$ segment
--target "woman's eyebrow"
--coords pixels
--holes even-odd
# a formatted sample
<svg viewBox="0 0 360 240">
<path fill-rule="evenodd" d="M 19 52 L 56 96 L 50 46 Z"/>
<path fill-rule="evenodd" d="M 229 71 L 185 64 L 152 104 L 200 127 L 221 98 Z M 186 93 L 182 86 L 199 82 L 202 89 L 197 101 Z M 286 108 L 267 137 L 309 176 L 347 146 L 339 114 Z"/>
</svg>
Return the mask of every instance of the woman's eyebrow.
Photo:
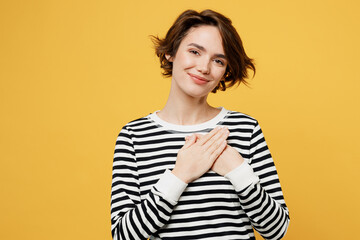
<svg viewBox="0 0 360 240">
<path fill-rule="evenodd" d="M 206 49 L 202 46 L 195 43 L 191 43 L 187 45 L 189 46 L 193 46 L 201 50 L 202 51 L 206 52 Z M 217 57 L 226 59 L 226 56 L 223 54 L 215 54 L 216 58 Z"/>
</svg>

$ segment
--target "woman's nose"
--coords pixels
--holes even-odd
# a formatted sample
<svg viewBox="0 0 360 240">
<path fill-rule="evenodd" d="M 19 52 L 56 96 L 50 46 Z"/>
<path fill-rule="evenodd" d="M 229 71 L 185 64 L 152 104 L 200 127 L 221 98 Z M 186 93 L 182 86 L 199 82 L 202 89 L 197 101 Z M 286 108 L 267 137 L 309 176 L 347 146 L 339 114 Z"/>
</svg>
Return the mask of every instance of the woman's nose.
<svg viewBox="0 0 360 240">
<path fill-rule="evenodd" d="M 199 61 L 197 65 L 197 70 L 204 74 L 209 74 L 210 72 L 210 62 L 206 59 L 202 59 L 204 60 Z"/>
</svg>

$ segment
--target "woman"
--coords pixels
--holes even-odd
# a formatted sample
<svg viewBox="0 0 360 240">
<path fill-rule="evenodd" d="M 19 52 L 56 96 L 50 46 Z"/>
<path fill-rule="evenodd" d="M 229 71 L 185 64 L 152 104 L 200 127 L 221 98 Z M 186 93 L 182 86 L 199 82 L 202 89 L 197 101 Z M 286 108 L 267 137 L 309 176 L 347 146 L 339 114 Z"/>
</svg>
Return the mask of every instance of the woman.
<svg viewBox="0 0 360 240">
<path fill-rule="evenodd" d="M 114 239 L 255 239 L 253 229 L 257 230 L 265 239 L 280 239 L 286 232 L 289 222 L 289 216 L 273 161 L 258 123 L 254 118 L 239 112 L 227 110 L 223 107 L 215 108 L 206 103 L 209 92 L 215 92 L 245 81 L 248 69 L 255 70 L 252 60 L 246 55 L 240 38 L 228 18 L 214 11 L 206 10 L 199 13 L 190 9 L 181 14 L 170 29 L 164 39 L 153 37 L 156 48 L 165 76 L 171 76 L 171 90 L 166 104 L 161 111 L 156 111 L 144 117 L 131 121 L 122 128 L 117 140 L 114 154 L 111 205 L 112 234 Z"/>
</svg>

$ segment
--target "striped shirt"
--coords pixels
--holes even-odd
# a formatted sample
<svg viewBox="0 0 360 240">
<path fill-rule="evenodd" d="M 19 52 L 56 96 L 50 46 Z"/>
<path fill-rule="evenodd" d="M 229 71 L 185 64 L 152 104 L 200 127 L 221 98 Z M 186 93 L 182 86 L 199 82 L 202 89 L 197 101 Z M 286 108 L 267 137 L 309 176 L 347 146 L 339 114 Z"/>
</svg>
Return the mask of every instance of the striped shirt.
<svg viewBox="0 0 360 240">
<path fill-rule="evenodd" d="M 113 163 L 113 169 L 111 199 L 111 226 L 113 240 L 128 239 L 213 239 L 255 239 L 253 229 L 257 231 L 266 239 L 280 239 L 285 235 L 289 222 L 289 213 L 283 195 L 275 166 L 258 122 L 253 118 L 245 114 L 220 107 L 220 113 L 209 121 L 195 125 L 177 125 L 169 123 L 159 118 L 155 112 L 127 123 L 121 130 L 116 142 Z M 228 127 L 230 133 L 227 140 L 228 144 L 239 152 L 245 161 L 241 165 L 224 176 L 219 175 L 211 170 L 198 179 L 190 183 L 186 184 L 170 172 L 174 167 L 178 152 L 185 143 L 185 136 L 195 133 L 206 134 L 218 125 Z"/>
</svg>

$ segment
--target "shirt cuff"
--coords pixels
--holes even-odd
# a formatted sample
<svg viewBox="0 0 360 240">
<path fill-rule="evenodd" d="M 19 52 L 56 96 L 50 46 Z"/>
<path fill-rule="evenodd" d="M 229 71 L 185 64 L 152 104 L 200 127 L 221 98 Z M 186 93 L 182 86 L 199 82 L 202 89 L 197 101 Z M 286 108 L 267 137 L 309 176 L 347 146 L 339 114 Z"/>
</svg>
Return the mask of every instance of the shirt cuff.
<svg viewBox="0 0 360 240">
<path fill-rule="evenodd" d="M 244 160 L 244 162 L 239 166 L 228 173 L 223 177 L 227 178 L 231 182 L 234 187 L 236 191 L 241 191 L 243 190 L 252 184 L 255 183 L 259 182 L 259 178 L 254 172 L 251 166 Z"/>
<path fill-rule="evenodd" d="M 174 175 L 169 169 L 167 169 L 157 182 L 155 186 L 159 192 L 163 194 L 165 198 L 174 202 L 177 202 L 188 184 L 187 184 Z"/>
</svg>

